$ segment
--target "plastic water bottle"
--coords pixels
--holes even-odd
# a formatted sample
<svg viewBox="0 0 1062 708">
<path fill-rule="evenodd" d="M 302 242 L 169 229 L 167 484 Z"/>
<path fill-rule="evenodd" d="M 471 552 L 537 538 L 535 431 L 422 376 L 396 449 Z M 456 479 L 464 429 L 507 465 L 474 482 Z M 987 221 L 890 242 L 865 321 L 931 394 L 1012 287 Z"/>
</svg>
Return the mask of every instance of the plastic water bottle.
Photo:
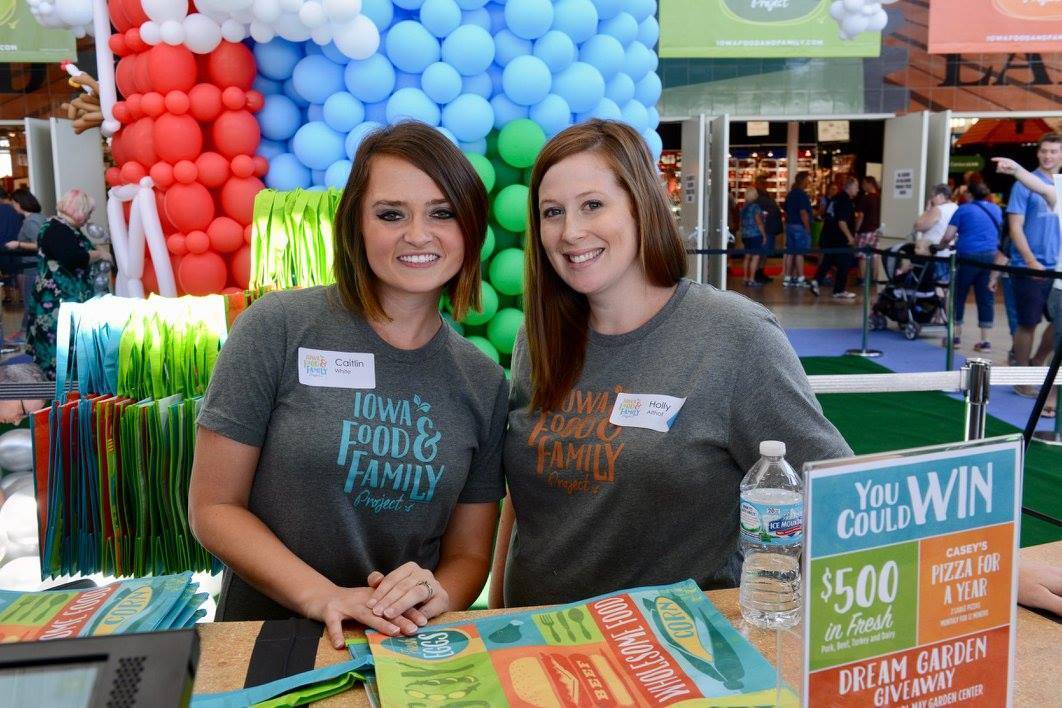
<svg viewBox="0 0 1062 708">
<path fill-rule="evenodd" d="M 763 441 L 760 445 L 761 458 L 748 472 L 740 485 L 740 532 L 744 561 L 740 586 L 740 608 L 746 621 L 761 628 L 774 629 L 792 626 L 798 622 L 801 608 L 800 561 L 804 533 L 803 514 L 803 481 L 784 458 L 786 445 L 779 441 Z"/>
</svg>

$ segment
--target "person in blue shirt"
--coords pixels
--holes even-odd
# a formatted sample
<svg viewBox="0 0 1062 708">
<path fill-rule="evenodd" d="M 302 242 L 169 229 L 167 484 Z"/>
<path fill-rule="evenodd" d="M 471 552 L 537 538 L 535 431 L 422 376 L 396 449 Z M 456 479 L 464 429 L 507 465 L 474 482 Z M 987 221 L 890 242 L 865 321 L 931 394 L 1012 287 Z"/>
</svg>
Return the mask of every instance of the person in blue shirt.
<svg viewBox="0 0 1062 708">
<path fill-rule="evenodd" d="M 973 201 L 961 205 L 952 217 L 941 243 L 948 244 L 955 240 L 955 248 L 959 258 L 989 264 L 994 262 L 1003 220 L 1002 209 L 990 201 L 991 191 L 984 183 L 974 183 L 969 188 Z M 976 265 L 960 264 L 955 279 L 955 293 L 954 344 L 959 346 L 966 300 L 971 286 L 975 293 L 981 338 L 974 346 L 974 351 L 983 352 L 992 349 L 987 335 L 994 323 L 994 295 L 989 286 L 991 270 Z"/>
<path fill-rule="evenodd" d="M 746 251 L 743 262 L 743 272 L 744 284 L 749 287 L 762 287 L 763 283 L 756 279 L 755 275 L 767 242 L 768 235 L 765 228 L 765 213 L 758 201 L 760 194 L 756 188 L 749 188 L 746 193 L 746 202 L 740 213 L 741 231 L 743 246 Z"/>
<path fill-rule="evenodd" d="M 1013 187 L 1007 207 L 1009 231 L 1011 239 L 1011 264 L 1038 270 L 1054 270 L 1058 261 L 1060 234 L 1059 219 L 1042 195 L 1032 191 L 1019 181 Z M 1046 312 L 1047 303 L 1052 287 L 1052 280 L 1027 276 L 1013 275 L 1011 279 L 1018 312 L 1018 326 L 1014 335 L 1014 353 L 1017 366 L 1042 366 L 1051 353 L 1052 332 L 1046 330 L 1034 355 L 1033 348 L 1036 330 Z M 1062 165 L 1062 133 L 1047 133 L 1040 140 L 1037 155 L 1039 166 L 1032 174 L 1047 185 L 1052 185 L 1054 176 Z M 1019 394 L 1035 397 L 1038 392 L 1037 387 L 1015 387 Z"/>
<path fill-rule="evenodd" d="M 813 216 L 813 209 L 810 197 L 806 191 L 810 175 L 806 170 L 796 173 L 793 185 L 785 200 L 786 226 L 786 250 L 799 252 L 785 255 L 783 260 L 784 266 L 783 287 L 807 287 L 807 282 L 804 275 L 804 255 L 799 255 L 809 250 L 811 243 L 811 223 Z"/>
</svg>

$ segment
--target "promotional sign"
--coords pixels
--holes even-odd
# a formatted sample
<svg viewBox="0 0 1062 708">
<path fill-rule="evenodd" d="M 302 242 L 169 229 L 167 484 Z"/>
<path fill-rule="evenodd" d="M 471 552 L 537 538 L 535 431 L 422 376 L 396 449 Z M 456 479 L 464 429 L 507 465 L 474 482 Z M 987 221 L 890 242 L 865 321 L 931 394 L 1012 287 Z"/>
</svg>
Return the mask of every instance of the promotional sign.
<svg viewBox="0 0 1062 708">
<path fill-rule="evenodd" d="M 368 635 L 375 666 L 377 688 L 382 705 L 443 705 L 584 706 L 663 706 L 712 698 L 711 706 L 797 705 L 797 697 L 786 685 L 779 685 L 776 671 L 734 628 L 708 600 L 691 579 L 674 585 L 642 588 L 559 606 L 489 617 L 474 621 L 426 627 L 412 637 L 388 637 L 372 631 Z"/>
<path fill-rule="evenodd" d="M 66 29 L 45 29 L 33 17 L 25 0 L 9 0 L 0 11 L 0 62 L 57 62 L 76 59 L 75 44 L 73 34 Z"/>
<path fill-rule="evenodd" d="M 721 57 L 726 58 L 821 57 L 877 57 L 880 53 L 880 31 L 872 30 L 870 17 L 850 19 L 846 16 L 833 17 L 830 13 L 831 0 L 661 0 L 659 15 L 660 29 L 659 56 L 665 58 Z M 849 34 L 845 28 L 858 31 Z"/>
<path fill-rule="evenodd" d="M 895 199 L 908 199 L 912 197 L 914 192 L 914 171 L 911 169 L 894 170 L 893 189 L 893 195 Z"/>
<path fill-rule="evenodd" d="M 855 706 L 876 705 L 1010 705 L 1010 685 L 1014 669 L 1017 562 L 1021 494 L 1022 444 L 1020 435 L 997 439 L 808 465 L 805 469 L 807 541 L 805 547 L 805 705 Z"/>
<path fill-rule="evenodd" d="M 928 51 L 933 54 L 970 53 L 1032 53 L 1062 52 L 1062 0 L 996 0 L 977 2 L 966 0 L 934 0 L 929 4 L 929 24 Z"/>
</svg>

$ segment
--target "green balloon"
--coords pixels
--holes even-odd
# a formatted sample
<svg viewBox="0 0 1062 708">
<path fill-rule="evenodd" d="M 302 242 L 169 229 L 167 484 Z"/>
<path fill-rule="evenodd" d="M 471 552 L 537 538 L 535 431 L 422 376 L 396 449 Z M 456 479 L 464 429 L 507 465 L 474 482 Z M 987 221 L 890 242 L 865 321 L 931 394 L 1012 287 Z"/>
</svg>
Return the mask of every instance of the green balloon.
<svg viewBox="0 0 1062 708">
<path fill-rule="evenodd" d="M 487 148 L 486 153 L 487 157 L 492 158 L 496 158 L 498 155 L 498 140 L 499 130 L 491 130 L 486 139 Z"/>
<path fill-rule="evenodd" d="M 451 302 L 448 294 L 445 292 L 440 296 L 439 308 L 441 312 L 447 313 L 451 313 L 452 309 Z"/>
<path fill-rule="evenodd" d="M 511 248 L 500 251 L 491 261 L 489 269 L 489 280 L 499 292 L 508 295 L 515 295 L 523 291 L 524 252 L 516 248 Z"/>
<path fill-rule="evenodd" d="M 494 231 L 488 224 L 485 237 L 480 254 L 481 261 L 486 261 L 494 251 L 496 244 L 496 239 Z"/>
<path fill-rule="evenodd" d="M 478 311 L 469 309 L 461 323 L 474 326 L 483 324 L 487 322 L 495 315 L 498 310 L 499 304 L 498 296 L 493 287 L 485 282 L 481 282 L 481 302 L 482 310 Z"/>
<path fill-rule="evenodd" d="M 510 165 L 517 168 L 527 168 L 533 165 L 537 155 L 546 141 L 545 133 L 539 125 L 530 119 L 520 119 L 509 122 L 501 129 L 498 139 L 498 151 L 500 156 Z"/>
<path fill-rule="evenodd" d="M 496 179 L 494 187 L 496 193 L 499 193 L 506 187 L 513 184 L 524 184 L 523 171 L 522 171 L 507 164 L 504 160 L 498 158 L 492 163 L 495 170 Z"/>
<path fill-rule="evenodd" d="M 519 233 L 525 232 L 527 226 L 528 188 L 521 184 L 513 184 L 500 191 L 495 197 L 493 203 L 493 215 L 498 224 L 507 230 Z"/>
<path fill-rule="evenodd" d="M 500 363 L 500 356 L 498 351 L 492 343 L 483 337 L 477 336 L 469 336 L 467 339 L 488 357 L 496 363 Z"/>
<path fill-rule="evenodd" d="M 521 239 L 520 235 L 509 231 L 496 224 L 493 227 L 495 238 L 495 251 L 499 252 L 504 249 L 514 247 L 521 248 Z"/>
<path fill-rule="evenodd" d="M 482 155 L 476 153 L 466 152 L 465 155 L 483 182 L 488 193 L 493 189 L 495 183 L 496 177 L 494 166 L 489 159 Z"/>
<path fill-rule="evenodd" d="M 488 340 L 503 354 L 511 354 L 519 330 L 523 324 L 524 314 L 518 310 L 511 308 L 504 308 L 497 313 L 488 324 L 487 329 Z"/>
</svg>

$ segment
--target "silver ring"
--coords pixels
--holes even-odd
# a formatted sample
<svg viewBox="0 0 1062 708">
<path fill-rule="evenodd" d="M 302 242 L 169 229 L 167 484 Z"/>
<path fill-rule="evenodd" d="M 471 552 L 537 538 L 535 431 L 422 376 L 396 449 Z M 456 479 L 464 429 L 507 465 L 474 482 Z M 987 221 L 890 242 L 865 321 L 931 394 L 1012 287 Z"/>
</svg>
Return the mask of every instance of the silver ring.
<svg viewBox="0 0 1062 708">
<path fill-rule="evenodd" d="M 426 588 L 428 592 L 428 596 L 427 601 L 433 598 L 435 593 L 434 589 L 428 580 L 423 580 L 418 583 L 418 585 L 422 585 Z"/>
</svg>

